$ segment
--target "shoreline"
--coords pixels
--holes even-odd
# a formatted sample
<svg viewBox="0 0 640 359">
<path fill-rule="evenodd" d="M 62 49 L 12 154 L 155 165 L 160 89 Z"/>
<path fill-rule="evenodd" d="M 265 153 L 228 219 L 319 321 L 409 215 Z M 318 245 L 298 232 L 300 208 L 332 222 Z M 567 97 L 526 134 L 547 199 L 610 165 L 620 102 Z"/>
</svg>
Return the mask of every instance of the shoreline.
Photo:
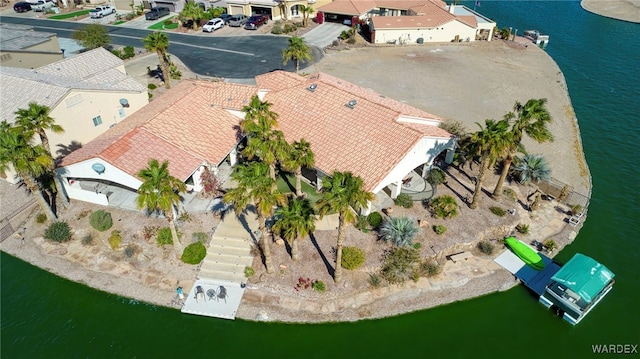
<svg viewBox="0 0 640 359">
<path fill-rule="evenodd" d="M 390 286 L 357 292 L 332 298 L 313 298 L 287 293 L 292 288 L 272 288 L 258 284 L 249 284 L 237 313 L 238 318 L 246 320 L 270 320 L 282 322 L 302 322 L 306 323 L 348 321 L 389 317 L 474 298 L 509 289 L 518 284 L 512 275 L 492 262 L 492 258 L 477 257 L 472 260 L 468 268 L 456 268 L 455 264 L 445 263 L 453 271 L 467 271 L 468 276 L 458 282 L 438 283 L 437 278 L 421 278 L 417 283 L 409 282 L 402 286 Z M 539 96 L 536 91 L 553 96 L 552 114 L 563 124 L 556 129 L 564 136 L 561 150 L 550 145 L 546 152 L 558 154 L 549 159 L 549 163 L 571 173 L 564 174 L 565 178 L 580 180 L 587 191 L 587 196 L 591 196 L 591 181 L 582 150 L 579 130 L 562 72 L 555 74 L 559 69 L 550 56 L 534 46 L 520 49 L 503 49 L 513 44 L 502 44 L 467 46 L 463 49 L 440 44 L 421 49 L 444 48 L 450 52 L 449 56 L 458 59 L 481 52 L 490 59 L 496 57 L 494 67 L 503 72 L 504 63 L 514 66 L 521 61 L 518 55 L 537 60 L 527 64 L 538 75 L 542 72 L 549 76 L 534 76 L 541 88 L 527 89 L 531 97 Z M 161 283 L 142 283 L 119 276 L 85 268 L 72 261 L 58 257 L 60 253 L 52 249 L 45 251 L 41 237 L 29 238 L 21 245 L 14 235 L 2 242 L 1 249 L 6 252 L 54 274 L 99 290 L 148 303 L 178 309 L 172 302 L 177 284 L 187 286 L 195 280 L 194 266 L 175 263 L 181 273 Z M 342 64 L 346 55 L 352 63 L 353 57 L 374 50 L 370 48 L 359 52 L 328 53 L 322 63 L 313 66 L 332 75 L 331 67 L 338 68 L 342 71 L 351 71 Z M 480 103 L 472 103 L 473 111 L 479 111 L 488 118 L 498 118 L 491 111 L 502 114 L 508 109 L 492 102 L 487 109 L 480 108 Z M 386 53 L 392 58 L 399 52 L 385 48 L 376 49 L 381 53 Z M 584 163 L 584 168 L 567 166 L 567 156 L 573 162 Z M 561 244 L 559 250 L 574 239 L 576 233 L 570 233 L 566 243 Z M 476 268 L 485 268 L 481 275 L 475 275 Z M 408 48 L 403 49 L 415 54 L 419 48 Z M 489 77 L 494 79 L 498 75 L 488 70 Z M 364 87 L 374 87 L 361 84 L 348 78 L 344 78 Z M 460 97 L 465 98 L 457 88 L 452 88 Z M 444 79 L 445 83 L 456 82 L 449 77 Z M 513 79 L 506 73 L 505 84 Z M 507 98 L 505 102 L 512 106 L 512 98 Z M 532 81 L 526 76 L 522 76 L 522 81 Z M 460 105 L 450 111 L 461 111 Z M 405 98 L 404 94 L 399 96 L 398 101 Z M 565 116 L 559 116 L 559 112 L 565 112 Z M 493 51 L 504 51 L 498 55 Z M 541 57 L 536 51 L 544 53 Z M 461 119 L 467 115 L 462 112 Z M 549 66 L 549 60 L 555 66 Z M 436 108 L 433 113 L 439 113 Z"/>
<path fill-rule="evenodd" d="M 597 15 L 627 22 L 640 23 L 640 0 L 582 0 L 580 4 L 583 9 Z"/>
</svg>

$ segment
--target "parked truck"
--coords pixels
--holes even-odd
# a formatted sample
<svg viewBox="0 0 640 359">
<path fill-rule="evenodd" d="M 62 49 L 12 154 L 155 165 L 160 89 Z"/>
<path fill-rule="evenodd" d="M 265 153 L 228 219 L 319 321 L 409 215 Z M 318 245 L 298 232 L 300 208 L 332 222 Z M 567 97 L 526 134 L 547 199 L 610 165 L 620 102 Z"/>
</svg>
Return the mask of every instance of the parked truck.
<svg viewBox="0 0 640 359">
<path fill-rule="evenodd" d="M 99 6 L 89 11 L 90 17 L 95 19 L 104 17 L 105 16 L 112 14 L 116 12 L 115 8 L 111 6 Z"/>
</svg>

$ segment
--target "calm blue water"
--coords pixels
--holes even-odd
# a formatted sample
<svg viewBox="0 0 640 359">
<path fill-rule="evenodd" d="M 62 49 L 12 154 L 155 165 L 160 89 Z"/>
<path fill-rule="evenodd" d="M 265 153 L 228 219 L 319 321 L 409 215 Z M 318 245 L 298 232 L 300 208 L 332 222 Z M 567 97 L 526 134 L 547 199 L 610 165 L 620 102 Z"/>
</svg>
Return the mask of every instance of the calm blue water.
<svg viewBox="0 0 640 359">
<path fill-rule="evenodd" d="M 508 2 L 481 1 L 478 11 L 496 20 L 499 27 L 510 26 L 520 30 L 537 29 L 552 36 L 547 51 L 558 63 L 565 75 L 580 127 L 594 186 L 588 219 L 576 241 L 559 254 L 558 259 L 565 262 L 576 252 L 582 252 L 604 263 L 617 275 L 615 288 L 584 322 L 572 327 L 545 310 L 524 288 L 517 287 L 509 291 L 389 319 L 338 324 L 298 325 L 233 322 L 181 314 L 177 311 L 153 306 L 104 293 L 59 278 L 2 253 L 1 261 L 1 358 L 132 358 L 199 357 L 235 358 L 274 357 L 278 358 L 429 357 L 433 358 L 512 357 L 582 358 L 591 355 L 593 344 L 640 344 L 640 254 L 640 245 L 634 232 L 640 216 L 640 193 L 636 145 L 640 140 L 640 25 L 603 18 L 583 11 L 577 1 L 535 2 L 514 1 Z"/>
</svg>

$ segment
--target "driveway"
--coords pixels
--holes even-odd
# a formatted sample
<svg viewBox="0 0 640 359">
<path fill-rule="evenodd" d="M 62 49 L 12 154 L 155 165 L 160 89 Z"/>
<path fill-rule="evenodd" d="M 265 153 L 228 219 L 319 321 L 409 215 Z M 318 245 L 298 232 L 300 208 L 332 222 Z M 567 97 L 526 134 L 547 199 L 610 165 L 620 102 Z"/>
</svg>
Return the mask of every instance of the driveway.
<svg viewBox="0 0 640 359">
<path fill-rule="evenodd" d="M 343 31 L 351 29 L 347 26 L 342 24 L 337 23 L 325 22 L 307 33 L 303 37 L 307 43 L 307 44 L 318 47 L 322 49 L 332 44 L 333 41 L 337 39 L 342 32 Z"/>
</svg>

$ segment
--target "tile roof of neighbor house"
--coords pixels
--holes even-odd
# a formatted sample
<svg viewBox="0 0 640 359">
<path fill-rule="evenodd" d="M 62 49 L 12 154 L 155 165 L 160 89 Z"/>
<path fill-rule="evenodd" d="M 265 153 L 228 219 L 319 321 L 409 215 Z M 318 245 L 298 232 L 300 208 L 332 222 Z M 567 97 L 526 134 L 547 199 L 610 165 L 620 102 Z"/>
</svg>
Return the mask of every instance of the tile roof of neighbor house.
<svg viewBox="0 0 640 359">
<path fill-rule="evenodd" d="M 321 6 L 317 10 L 327 13 L 340 14 L 345 15 L 358 16 L 368 12 L 376 7 L 376 2 L 372 0 L 370 1 L 365 0 L 361 1 L 347 0 L 336 0 L 326 5 Z"/>
<path fill-rule="evenodd" d="M 39 44 L 50 41 L 51 37 L 57 37 L 56 33 L 33 31 L 33 26 L 13 24 L 8 24 L 0 24 L 0 50 L 5 51 L 9 51 L 24 50 Z"/>
<path fill-rule="evenodd" d="M 51 108 L 55 107 L 71 90 L 81 90 L 132 93 L 145 92 L 147 88 L 116 68 L 123 64 L 122 60 L 105 50 L 100 48 L 35 69 L 26 69 L 0 66 L 0 99 L 1 103 L 0 110 L 1 119 L 12 123 L 15 119 L 15 111 L 19 108 L 26 108 L 29 102 L 35 101 Z"/>
<path fill-rule="evenodd" d="M 81 148 L 73 152 L 62 160 L 61 166 L 65 166 L 92 158 L 98 157 L 116 166 L 133 176 L 146 165 L 149 159 L 155 158 L 161 161 L 168 160 L 170 173 L 175 177 L 185 180 L 204 162 L 215 164 L 221 163 L 241 137 L 238 131 L 240 119 L 226 111 L 226 108 L 240 110 L 258 90 L 253 86 L 202 81 L 183 81 L 144 107 Z M 131 148 L 134 140 L 140 141 L 135 150 Z M 127 160 L 127 155 L 132 155 L 135 159 Z"/>
<path fill-rule="evenodd" d="M 268 92 L 264 99 L 272 104 L 272 110 L 279 114 L 279 126 L 289 142 L 303 138 L 310 143 L 316 159 L 316 167 L 326 173 L 330 173 L 335 170 L 350 171 L 364 179 L 366 190 L 371 190 L 377 186 L 412 148 L 425 136 L 433 138 L 450 138 L 451 134 L 434 125 L 406 123 L 400 120 L 402 116 L 411 116 L 437 122 L 439 118 L 428 113 L 345 81 L 325 74 L 320 73 L 308 77 L 298 84 L 276 92 Z M 268 85 L 272 79 L 275 83 L 280 77 L 279 73 L 262 74 L 257 82 L 262 85 Z M 357 102 L 351 109 L 347 104 L 353 100 Z M 311 84 L 317 84 L 314 90 L 309 89 Z"/>
</svg>

